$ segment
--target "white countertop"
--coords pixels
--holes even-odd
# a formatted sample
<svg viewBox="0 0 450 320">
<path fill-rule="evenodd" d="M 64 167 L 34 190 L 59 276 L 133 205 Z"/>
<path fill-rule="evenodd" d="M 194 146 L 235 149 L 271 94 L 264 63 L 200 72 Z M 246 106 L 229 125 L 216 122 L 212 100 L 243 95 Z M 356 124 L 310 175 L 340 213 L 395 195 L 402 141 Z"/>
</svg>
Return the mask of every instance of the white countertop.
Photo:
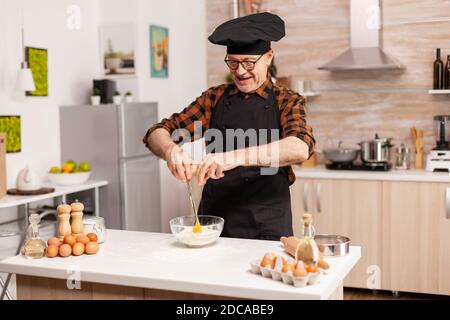
<svg viewBox="0 0 450 320">
<path fill-rule="evenodd" d="M 409 170 L 398 170 L 392 169 L 389 171 L 384 172 L 364 171 L 338 170 L 330 170 L 320 165 L 314 168 L 306 168 L 294 167 L 294 171 L 297 178 L 318 179 L 336 179 L 359 180 L 370 180 L 393 181 L 429 182 L 450 182 L 450 173 L 444 172 L 428 172 L 424 170 L 417 170 L 413 169 Z"/>
<path fill-rule="evenodd" d="M 41 195 L 21 196 L 6 195 L 0 199 L 0 209 L 4 208 L 17 206 L 32 202 L 45 200 L 48 199 L 77 192 L 91 189 L 99 187 L 105 186 L 109 183 L 106 181 L 88 181 L 85 183 L 80 185 L 68 186 L 55 186 L 48 184 L 45 185 L 45 187 L 50 187 L 55 188 L 54 192 Z"/>
<path fill-rule="evenodd" d="M 284 252 L 281 243 L 277 241 L 267 241 L 221 238 L 213 245 L 202 248 L 188 248 L 178 244 L 172 234 L 108 230 L 106 242 L 100 245 L 100 251 L 94 256 L 85 255 L 76 257 L 30 260 L 18 255 L 0 262 L 0 272 L 4 272 L 43 277 L 67 279 L 67 269 L 78 267 L 81 273 L 81 281 L 167 290 L 190 292 L 213 295 L 258 299 L 327 299 L 361 257 L 361 248 L 352 246 L 348 255 L 344 257 L 326 257 L 330 267 L 328 275 L 322 275 L 318 283 L 300 288 L 254 274 L 250 272 L 250 260 L 261 258 L 267 251 L 272 251 L 280 254 Z"/>
</svg>

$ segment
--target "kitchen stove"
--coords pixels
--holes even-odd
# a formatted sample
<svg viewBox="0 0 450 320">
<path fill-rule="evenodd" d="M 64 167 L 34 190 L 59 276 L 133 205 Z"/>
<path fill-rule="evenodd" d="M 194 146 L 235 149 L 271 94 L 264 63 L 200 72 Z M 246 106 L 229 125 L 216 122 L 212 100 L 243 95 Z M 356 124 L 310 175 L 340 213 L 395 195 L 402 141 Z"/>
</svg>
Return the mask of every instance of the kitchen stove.
<svg viewBox="0 0 450 320">
<path fill-rule="evenodd" d="M 326 164 L 326 168 L 332 170 L 343 170 L 364 171 L 387 171 L 391 170 L 392 166 L 392 164 L 387 162 L 379 163 L 375 164 L 377 165 L 358 164 L 351 162 L 336 162 L 332 163 Z"/>
</svg>

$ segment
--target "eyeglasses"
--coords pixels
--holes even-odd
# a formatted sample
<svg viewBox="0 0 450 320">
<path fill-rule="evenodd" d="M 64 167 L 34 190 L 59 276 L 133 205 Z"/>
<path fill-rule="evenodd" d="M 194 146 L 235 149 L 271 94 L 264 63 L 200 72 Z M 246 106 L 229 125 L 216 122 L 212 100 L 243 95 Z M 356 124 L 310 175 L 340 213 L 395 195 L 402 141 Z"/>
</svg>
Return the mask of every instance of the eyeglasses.
<svg viewBox="0 0 450 320">
<path fill-rule="evenodd" d="M 248 60 L 241 61 L 232 59 L 229 59 L 225 58 L 224 60 L 227 65 L 230 69 L 234 71 L 238 69 L 239 68 L 239 64 L 241 64 L 244 69 L 248 71 L 250 71 L 254 69 L 255 68 L 255 64 L 260 60 L 263 55 L 261 55 L 258 59 L 254 61 Z"/>
</svg>

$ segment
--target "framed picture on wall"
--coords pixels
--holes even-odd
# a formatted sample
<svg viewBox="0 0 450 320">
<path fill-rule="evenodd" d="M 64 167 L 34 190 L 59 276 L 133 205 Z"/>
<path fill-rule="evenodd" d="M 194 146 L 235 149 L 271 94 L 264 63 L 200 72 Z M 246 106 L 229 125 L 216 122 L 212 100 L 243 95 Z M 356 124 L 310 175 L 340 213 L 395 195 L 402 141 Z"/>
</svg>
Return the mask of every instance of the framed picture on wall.
<svg viewBox="0 0 450 320">
<path fill-rule="evenodd" d="M 134 38 L 135 30 L 134 24 L 118 24 L 116 25 L 105 25 L 100 27 L 100 41 L 101 65 L 103 65 L 103 72 L 105 76 L 135 76 L 135 42 Z"/>
<path fill-rule="evenodd" d="M 0 116 L 0 133 L 6 133 L 6 153 L 16 153 L 21 152 L 21 117 L 17 115 L 12 115 L 8 116 Z"/>
<path fill-rule="evenodd" d="M 30 69 L 31 69 L 36 90 L 34 91 L 27 91 L 26 94 L 28 96 L 48 96 L 48 54 L 47 49 L 38 48 L 30 47 L 25 47 L 26 60 Z"/>
<path fill-rule="evenodd" d="M 150 41 L 150 74 L 152 78 L 168 78 L 169 70 L 168 71 L 169 57 L 169 32 L 168 28 L 154 25 L 150 25 L 149 31 Z"/>
</svg>

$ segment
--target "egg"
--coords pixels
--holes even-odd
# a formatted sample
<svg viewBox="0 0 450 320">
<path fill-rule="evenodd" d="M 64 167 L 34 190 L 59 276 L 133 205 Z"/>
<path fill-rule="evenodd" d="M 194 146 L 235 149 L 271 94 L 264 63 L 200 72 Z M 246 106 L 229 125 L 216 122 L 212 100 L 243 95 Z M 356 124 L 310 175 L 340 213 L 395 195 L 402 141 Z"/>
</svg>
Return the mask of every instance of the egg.
<svg viewBox="0 0 450 320">
<path fill-rule="evenodd" d="M 85 252 L 88 254 L 96 254 L 98 252 L 99 248 L 99 247 L 98 243 L 94 242 L 90 241 L 92 242 L 87 243 L 85 247 Z"/>
<path fill-rule="evenodd" d="M 66 235 L 64 238 L 64 244 L 68 244 L 68 245 L 72 246 L 77 242 L 75 237 L 71 235 Z"/>
<path fill-rule="evenodd" d="M 261 268 L 262 267 L 266 267 L 268 265 L 273 269 L 275 265 L 275 263 L 276 255 L 272 253 L 268 252 L 269 253 L 266 253 L 260 263 Z"/>
<path fill-rule="evenodd" d="M 81 244 L 85 245 L 90 242 L 90 240 L 88 236 L 85 235 L 81 235 L 77 237 L 76 240 L 79 243 L 83 243 Z"/>
<path fill-rule="evenodd" d="M 89 233 L 88 232 L 87 237 L 91 240 L 89 241 L 96 242 L 98 241 L 98 237 L 96 233 Z"/>
<path fill-rule="evenodd" d="M 282 271 L 284 273 L 285 273 L 289 271 L 294 272 L 296 267 L 296 263 L 292 261 L 293 262 L 289 261 L 287 261 L 283 264 Z"/>
<path fill-rule="evenodd" d="M 77 242 L 79 243 L 74 244 L 72 250 L 72 254 L 76 256 L 79 256 L 83 254 L 85 250 L 85 245 L 81 242 Z"/>
<path fill-rule="evenodd" d="M 59 251 L 59 247 L 57 245 L 51 244 L 50 244 L 47 249 L 47 256 L 50 258 L 56 257 L 57 256 Z"/>
<path fill-rule="evenodd" d="M 329 265 L 325 260 L 321 259 L 319 259 L 318 264 L 319 267 L 325 270 L 328 270 L 329 269 Z"/>
<path fill-rule="evenodd" d="M 62 257 L 66 257 L 71 255 L 72 251 L 72 247 L 68 244 L 64 244 L 59 247 L 59 255 Z"/>
<path fill-rule="evenodd" d="M 293 273 L 294 277 L 304 277 L 308 275 L 308 271 L 306 270 L 304 266 L 303 261 L 299 260 L 301 261 L 298 261 L 297 265 Z"/>
<path fill-rule="evenodd" d="M 314 265 L 315 264 L 311 264 L 306 266 L 306 270 L 311 273 L 317 273 L 318 271 L 318 266 Z"/>
<path fill-rule="evenodd" d="M 61 245 L 61 241 L 57 238 L 55 237 L 50 237 L 47 242 L 48 245 L 51 246 L 49 245 L 54 245 L 58 247 Z"/>
</svg>

